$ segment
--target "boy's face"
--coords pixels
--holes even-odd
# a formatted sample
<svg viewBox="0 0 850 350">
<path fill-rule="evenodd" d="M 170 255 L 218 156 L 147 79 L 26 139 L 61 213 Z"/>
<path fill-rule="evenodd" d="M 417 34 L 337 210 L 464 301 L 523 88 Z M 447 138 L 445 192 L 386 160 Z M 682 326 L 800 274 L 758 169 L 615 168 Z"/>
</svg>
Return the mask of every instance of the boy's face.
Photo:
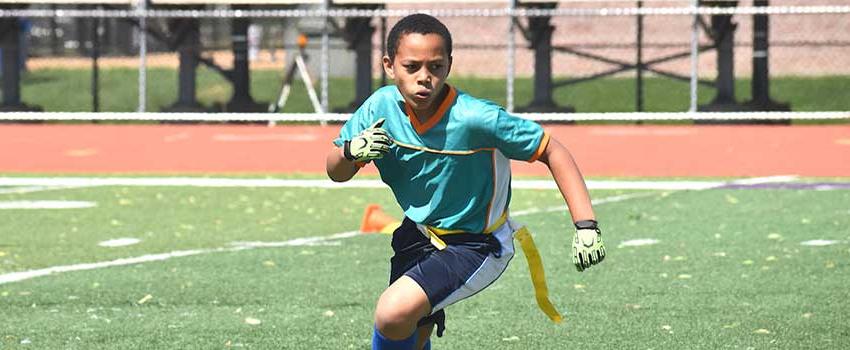
<svg viewBox="0 0 850 350">
<path fill-rule="evenodd" d="M 427 118 L 433 114 L 439 106 L 440 101 L 438 101 L 451 67 L 451 57 L 447 56 L 444 39 L 439 34 L 430 34 L 408 33 L 400 37 L 395 59 L 391 62 L 388 56 L 383 56 L 383 67 L 388 76 L 394 80 L 405 101 L 419 116 Z"/>
</svg>

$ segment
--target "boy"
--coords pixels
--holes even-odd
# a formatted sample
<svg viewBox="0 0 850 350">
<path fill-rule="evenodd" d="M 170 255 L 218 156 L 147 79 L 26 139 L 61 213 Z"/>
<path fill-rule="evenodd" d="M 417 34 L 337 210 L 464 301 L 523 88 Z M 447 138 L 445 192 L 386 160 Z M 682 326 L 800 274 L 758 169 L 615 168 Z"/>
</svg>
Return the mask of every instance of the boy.
<svg viewBox="0 0 850 350">
<path fill-rule="evenodd" d="M 522 227 L 507 217 L 510 198 L 510 159 L 545 162 L 568 205 L 577 229 L 573 247 L 574 261 L 579 272 L 603 260 L 604 248 L 584 181 L 569 152 L 556 140 L 549 137 L 537 123 L 512 116 L 496 105 L 470 96 L 445 83 L 452 64 L 450 32 L 439 20 L 424 14 L 414 14 L 399 20 L 387 37 L 387 56 L 383 56 L 383 68 L 396 85 L 383 87 L 371 95 L 343 127 L 327 159 L 327 173 L 332 180 L 339 182 L 350 180 L 367 162 L 375 162 L 382 179 L 392 190 L 406 217 L 393 234 L 390 284 L 376 304 L 372 349 L 430 349 L 429 338 L 435 324 L 440 337 L 444 328 L 444 308 L 484 289 L 499 277 L 514 254 L 512 236 Z"/>
</svg>

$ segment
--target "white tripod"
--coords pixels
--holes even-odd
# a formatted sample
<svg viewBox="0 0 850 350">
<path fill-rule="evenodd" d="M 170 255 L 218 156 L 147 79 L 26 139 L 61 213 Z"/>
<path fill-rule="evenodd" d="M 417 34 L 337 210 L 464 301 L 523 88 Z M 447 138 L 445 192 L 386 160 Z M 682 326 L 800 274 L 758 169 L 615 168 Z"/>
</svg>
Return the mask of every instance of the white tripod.
<svg viewBox="0 0 850 350">
<path fill-rule="evenodd" d="M 268 112 L 275 113 L 283 109 L 287 101 L 291 88 L 293 78 L 297 69 L 305 86 L 313 107 L 315 113 L 323 113 L 323 111 L 305 62 L 307 56 L 304 51 L 307 41 L 306 36 L 302 34 L 298 36 L 298 45 L 299 49 L 289 66 L 284 77 L 277 102 L 269 104 Z"/>
</svg>

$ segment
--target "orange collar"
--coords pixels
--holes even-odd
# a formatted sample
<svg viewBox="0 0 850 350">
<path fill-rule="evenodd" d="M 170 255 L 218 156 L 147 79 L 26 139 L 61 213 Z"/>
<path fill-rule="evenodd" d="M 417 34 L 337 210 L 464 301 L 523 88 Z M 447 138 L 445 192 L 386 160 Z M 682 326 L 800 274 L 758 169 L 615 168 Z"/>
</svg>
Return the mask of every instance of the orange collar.
<svg viewBox="0 0 850 350">
<path fill-rule="evenodd" d="M 455 89 L 451 86 L 447 84 L 446 86 L 449 90 L 446 96 L 439 106 L 438 110 L 423 123 L 421 123 L 410 106 L 405 103 L 405 109 L 411 123 L 418 134 L 422 135 L 438 123 L 445 115 L 449 108 L 453 103 L 457 94 Z"/>
</svg>

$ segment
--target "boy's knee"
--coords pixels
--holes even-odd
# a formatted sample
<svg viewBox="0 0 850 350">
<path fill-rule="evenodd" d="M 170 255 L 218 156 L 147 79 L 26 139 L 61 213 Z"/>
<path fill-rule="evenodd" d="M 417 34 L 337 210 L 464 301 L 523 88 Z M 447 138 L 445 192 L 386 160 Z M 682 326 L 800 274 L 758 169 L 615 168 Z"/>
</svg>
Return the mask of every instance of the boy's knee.
<svg viewBox="0 0 850 350">
<path fill-rule="evenodd" d="M 375 327 L 383 334 L 388 337 L 395 339 L 400 339 L 409 336 L 415 329 L 418 321 L 427 314 L 428 305 L 423 305 L 414 299 L 399 293 L 385 292 L 380 298 L 375 311 Z"/>
<path fill-rule="evenodd" d="M 416 323 L 421 316 L 417 312 L 416 308 L 411 305 L 406 305 L 402 302 L 383 302 L 378 304 L 375 313 L 375 322 L 376 328 L 384 334 L 393 338 L 399 338 L 395 334 L 407 336 L 415 327 Z"/>
</svg>

